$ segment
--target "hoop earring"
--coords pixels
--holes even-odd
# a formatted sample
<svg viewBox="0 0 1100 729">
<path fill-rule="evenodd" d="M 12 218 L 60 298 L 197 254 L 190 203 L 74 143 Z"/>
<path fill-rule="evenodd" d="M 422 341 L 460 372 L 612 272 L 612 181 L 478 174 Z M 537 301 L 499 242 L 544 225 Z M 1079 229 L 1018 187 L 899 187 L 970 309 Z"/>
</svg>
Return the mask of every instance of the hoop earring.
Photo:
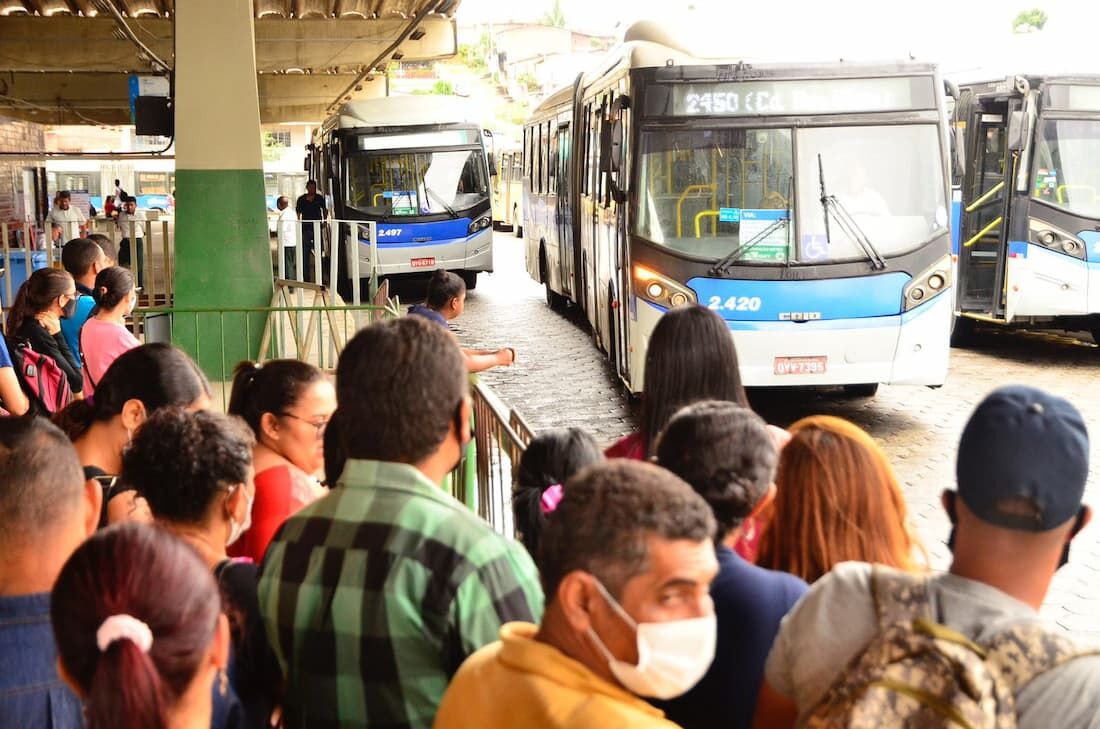
<svg viewBox="0 0 1100 729">
<path fill-rule="evenodd" d="M 229 685 L 227 673 L 224 669 L 218 669 L 218 687 L 219 695 L 224 698 L 228 695 L 228 689 Z"/>
</svg>

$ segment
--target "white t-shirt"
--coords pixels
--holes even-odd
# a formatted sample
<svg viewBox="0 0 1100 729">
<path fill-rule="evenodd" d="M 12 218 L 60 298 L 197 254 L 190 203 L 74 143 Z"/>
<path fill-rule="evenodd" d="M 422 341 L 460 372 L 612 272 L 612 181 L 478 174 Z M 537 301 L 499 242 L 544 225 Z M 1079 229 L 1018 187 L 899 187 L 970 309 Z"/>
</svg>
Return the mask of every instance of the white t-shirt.
<svg viewBox="0 0 1100 729">
<path fill-rule="evenodd" d="M 280 211 L 277 222 L 277 231 L 280 247 L 295 247 L 297 240 L 298 217 L 294 209 L 289 206 Z"/>
<path fill-rule="evenodd" d="M 79 237 L 80 228 L 86 221 L 84 214 L 77 208 L 71 205 L 68 209 L 64 210 L 55 205 L 50 211 L 47 217 L 47 222 L 61 227 L 64 240 L 68 240 Z"/>
<path fill-rule="evenodd" d="M 134 222 L 134 238 L 139 239 L 143 239 L 145 230 L 144 224 L 147 220 L 145 214 L 138 208 L 133 214 L 129 214 L 124 211 L 120 212 L 117 220 L 117 224 L 123 237 L 130 237 L 131 231 L 130 221 Z"/>
<path fill-rule="evenodd" d="M 839 565 L 813 585 L 810 590 L 784 619 L 766 664 L 766 679 L 772 688 L 797 703 L 800 727 L 852 659 L 859 655 L 878 630 L 871 585 L 871 565 L 849 561 Z M 1038 676 L 1017 694 L 1018 728 L 1023 729 L 1100 729 L 1100 655 L 1079 657 Z M 986 584 L 943 573 L 930 579 L 929 593 L 937 620 L 980 644 L 1011 626 L 1041 619 L 1031 607 Z"/>
</svg>

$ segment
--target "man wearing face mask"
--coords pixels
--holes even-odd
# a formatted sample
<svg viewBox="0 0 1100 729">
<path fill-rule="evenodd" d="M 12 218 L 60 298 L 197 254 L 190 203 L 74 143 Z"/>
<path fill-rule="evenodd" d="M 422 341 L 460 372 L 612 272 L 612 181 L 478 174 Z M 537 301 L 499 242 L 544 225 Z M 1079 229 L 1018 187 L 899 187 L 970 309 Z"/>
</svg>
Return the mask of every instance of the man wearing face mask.
<svg viewBox="0 0 1100 729">
<path fill-rule="evenodd" d="M 515 622 L 501 628 L 500 640 L 472 656 L 454 678 L 437 715 L 435 729 L 523 727 L 527 729 L 610 728 L 672 729 L 675 725 L 645 699 L 669 699 L 685 693 L 705 674 L 715 655 L 716 625 L 709 588 L 718 568 L 712 541 L 716 527 L 710 508 L 686 483 L 662 468 L 637 461 L 614 460 L 586 468 L 563 486 L 563 497 L 541 537 L 540 560 L 544 590 L 549 599 L 541 626 Z"/>
<path fill-rule="evenodd" d="M 772 728 L 802 725 L 809 716 L 830 706 L 830 689 L 843 675 L 846 666 L 883 632 L 875 608 L 902 602 L 886 584 L 915 584 L 922 587 L 910 593 L 912 618 L 927 617 L 997 657 L 1003 636 L 1012 640 L 1007 667 L 1003 687 L 1015 697 L 1016 726 L 1027 729 L 1100 727 L 1100 655 L 1079 653 L 1056 628 L 1040 625 L 1038 612 L 1056 571 L 1068 561 L 1070 542 L 1091 519 L 1091 510 L 1082 501 L 1088 474 L 1089 439 L 1081 414 L 1066 400 L 1023 385 L 995 389 L 975 410 L 963 432 L 957 456 L 957 491 L 944 491 L 943 503 L 953 525 L 951 540 L 953 561 L 948 574 L 904 578 L 895 574 L 885 579 L 883 569 L 860 563 L 843 563 L 817 582 L 785 619 L 769 657 L 754 726 Z M 941 677 L 950 685 L 954 676 Z M 1024 631 L 1022 641 L 1013 631 Z"/>
<path fill-rule="evenodd" d="M 257 566 L 249 561 L 230 560 L 225 549 L 249 528 L 254 491 L 252 461 L 253 434 L 241 420 L 205 410 L 192 412 L 180 407 L 167 407 L 152 413 L 135 435 L 129 450 L 124 454 L 121 479 L 147 501 L 156 522 L 192 545 L 217 577 L 225 611 L 230 617 L 233 656 L 227 673 L 227 691 L 215 686 L 215 717 L 212 726 L 237 726 L 224 718 L 234 712 L 242 715 L 241 727 L 269 727 L 280 677 L 265 634 L 257 599 Z"/>
<path fill-rule="evenodd" d="M 261 608 L 272 644 L 286 676 L 284 719 L 289 729 L 337 727 L 429 728 L 448 682 L 468 655 L 495 639 L 503 622 L 539 619 L 543 601 L 534 564 L 522 546 L 503 537 L 439 487 L 470 438 L 470 401 L 463 355 L 447 330 L 420 317 L 404 317 L 369 326 L 347 343 L 335 373 L 338 407 L 328 425 L 335 437 L 324 444 L 339 453 L 342 471 L 330 493 L 288 518 L 265 552 L 259 587 Z"/>
</svg>

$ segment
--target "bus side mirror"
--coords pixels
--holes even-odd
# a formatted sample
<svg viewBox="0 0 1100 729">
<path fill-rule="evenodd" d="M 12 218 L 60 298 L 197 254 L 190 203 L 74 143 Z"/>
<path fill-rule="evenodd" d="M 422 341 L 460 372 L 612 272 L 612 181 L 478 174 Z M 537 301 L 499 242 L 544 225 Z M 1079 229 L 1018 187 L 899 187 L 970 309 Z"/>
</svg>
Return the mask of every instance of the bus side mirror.
<svg viewBox="0 0 1100 729">
<path fill-rule="evenodd" d="M 965 148 L 966 136 L 965 131 L 957 126 L 953 127 L 953 161 L 954 165 L 953 176 L 960 180 L 965 176 L 966 164 L 966 146 Z"/>
<path fill-rule="evenodd" d="M 624 130 L 621 118 L 617 118 L 613 123 L 611 127 L 609 148 L 610 166 L 611 171 L 616 172 L 620 171 L 622 160 Z"/>
<path fill-rule="evenodd" d="M 1010 112 L 1007 130 L 1007 146 L 1010 151 L 1017 152 L 1025 149 L 1029 135 L 1030 129 L 1029 119 L 1023 110 Z"/>
<path fill-rule="evenodd" d="M 494 153 L 490 151 L 487 156 L 489 172 L 490 176 L 498 176 L 498 169 Z"/>
<path fill-rule="evenodd" d="M 311 160 L 309 156 L 304 157 L 303 170 L 308 173 L 311 169 Z"/>
</svg>

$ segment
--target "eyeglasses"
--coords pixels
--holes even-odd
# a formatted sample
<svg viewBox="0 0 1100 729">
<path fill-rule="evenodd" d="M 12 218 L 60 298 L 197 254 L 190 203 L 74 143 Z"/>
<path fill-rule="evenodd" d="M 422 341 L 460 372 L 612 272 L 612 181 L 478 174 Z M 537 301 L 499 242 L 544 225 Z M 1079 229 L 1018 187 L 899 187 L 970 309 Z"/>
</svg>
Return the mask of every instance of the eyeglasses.
<svg viewBox="0 0 1100 729">
<path fill-rule="evenodd" d="M 288 417 L 305 423 L 316 429 L 316 436 L 319 440 L 323 435 L 324 431 L 329 423 L 329 421 L 315 422 L 288 412 L 281 412 L 276 414 L 282 417 Z"/>
</svg>

